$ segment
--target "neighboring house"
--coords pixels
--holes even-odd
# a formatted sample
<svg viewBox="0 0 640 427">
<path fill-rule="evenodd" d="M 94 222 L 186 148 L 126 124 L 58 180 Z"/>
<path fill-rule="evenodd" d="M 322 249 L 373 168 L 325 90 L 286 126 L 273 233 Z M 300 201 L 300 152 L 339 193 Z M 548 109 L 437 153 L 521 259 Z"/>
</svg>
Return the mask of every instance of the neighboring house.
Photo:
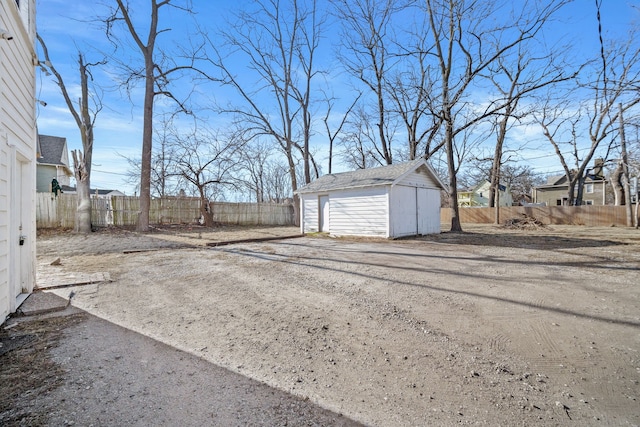
<svg viewBox="0 0 640 427">
<path fill-rule="evenodd" d="M 446 188 L 431 166 L 423 158 L 414 161 L 381 167 L 342 173 L 325 175 L 296 191 L 300 198 L 300 209 L 301 229 L 302 233 L 325 232 L 335 235 L 373 236 L 391 238 L 436 233 L 440 233 L 440 191 Z"/>
<path fill-rule="evenodd" d="M 73 175 L 69 165 L 69 158 L 66 138 L 46 135 L 38 135 L 38 151 L 40 155 L 37 160 L 36 172 L 37 176 L 36 192 L 51 192 L 51 184 L 54 177 L 61 186 L 70 186 L 70 179 Z"/>
<path fill-rule="evenodd" d="M 490 181 L 485 180 L 469 190 L 458 191 L 458 205 L 461 207 L 486 207 L 490 206 Z M 511 192 L 509 187 L 501 184 L 499 186 L 499 206 L 512 206 L 513 202 Z"/>
<path fill-rule="evenodd" d="M 35 52 L 34 47 L 35 33 L 35 0 L 0 0 L 0 324 L 4 322 L 7 316 L 15 311 L 34 288 L 36 267 L 35 239 L 36 235 L 36 208 L 35 204 L 37 139 L 35 105 Z"/>
<path fill-rule="evenodd" d="M 548 206 L 564 206 L 568 205 L 568 184 L 566 175 L 549 177 L 546 184 L 536 187 L 532 191 L 533 203 L 544 204 Z M 583 205 L 606 205 L 606 194 L 607 180 L 601 175 L 589 174 L 585 180 L 583 191 Z"/>
</svg>

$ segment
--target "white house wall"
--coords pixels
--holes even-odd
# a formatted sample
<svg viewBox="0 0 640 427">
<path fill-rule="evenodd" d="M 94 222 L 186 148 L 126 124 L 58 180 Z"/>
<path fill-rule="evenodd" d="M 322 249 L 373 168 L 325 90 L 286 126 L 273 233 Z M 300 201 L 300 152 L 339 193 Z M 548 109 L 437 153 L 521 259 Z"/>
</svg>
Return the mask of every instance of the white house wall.
<svg viewBox="0 0 640 427">
<path fill-rule="evenodd" d="M 2 135 L 2 131 L 0 129 L 0 325 L 10 312 L 10 301 L 9 274 L 9 243 L 8 239 L 9 231 L 9 166 L 9 148 L 6 142 L 6 135 Z"/>
<path fill-rule="evenodd" d="M 12 40 L 0 39 L 0 323 L 4 322 L 6 315 L 16 310 L 18 296 L 32 291 L 35 280 L 35 208 L 36 166 L 35 85 L 34 53 L 33 42 L 35 38 L 35 0 L 21 0 L 19 10 L 15 0 L 0 0 L 0 26 L 12 36 Z M 24 244 L 19 246 L 20 236 L 24 236 Z"/>
<path fill-rule="evenodd" d="M 36 192 L 51 192 L 51 186 L 52 178 L 57 177 L 58 173 L 58 168 L 54 165 L 46 165 L 39 164 L 37 167 L 37 179 Z M 70 184 L 62 182 L 58 181 L 62 185 L 68 185 Z"/>
<path fill-rule="evenodd" d="M 374 188 L 355 189 L 330 192 L 330 210 L 330 233 L 338 236 L 342 235 L 363 236 L 388 237 L 388 206 L 387 187 L 372 187 Z"/>
</svg>

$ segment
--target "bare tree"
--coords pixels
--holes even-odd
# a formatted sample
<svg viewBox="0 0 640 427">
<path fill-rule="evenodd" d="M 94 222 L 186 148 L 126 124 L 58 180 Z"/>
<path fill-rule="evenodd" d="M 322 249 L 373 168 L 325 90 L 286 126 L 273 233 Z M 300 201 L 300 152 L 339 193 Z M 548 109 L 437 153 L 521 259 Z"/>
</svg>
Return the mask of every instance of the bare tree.
<svg viewBox="0 0 640 427">
<path fill-rule="evenodd" d="M 363 169 L 377 166 L 386 165 L 383 152 L 380 150 L 380 146 L 375 142 L 376 138 L 376 131 L 373 127 L 369 119 L 368 114 L 362 106 L 358 106 L 345 123 L 345 129 L 339 139 L 338 144 L 341 148 L 341 157 L 344 163 L 349 167 L 353 169 Z"/>
<path fill-rule="evenodd" d="M 172 0 L 149 0 L 150 9 L 149 20 L 144 25 L 140 24 L 128 0 L 116 0 L 116 5 L 104 20 L 108 37 L 118 46 L 118 30 L 123 23 L 123 30 L 133 41 L 142 56 L 143 66 L 138 68 L 126 61 L 120 61 L 125 73 L 125 84 L 129 90 L 139 79 L 144 82 L 142 147 L 140 186 L 140 209 L 137 227 L 137 231 L 149 231 L 149 213 L 151 197 L 151 184 L 154 108 L 155 96 L 163 96 L 175 101 L 181 110 L 188 113 L 189 109 L 170 87 L 172 82 L 184 72 L 195 69 L 194 64 L 199 56 L 197 52 L 201 46 L 195 46 L 193 53 L 182 52 L 170 54 L 159 49 L 157 44 L 158 36 L 169 31 L 169 28 L 160 28 L 160 9 L 167 7 L 187 13 L 191 12 L 189 0 L 183 6 Z M 179 59 L 185 62 L 179 64 Z M 146 29 L 146 34 L 142 33 Z"/>
<path fill-rule="evenodd" d="M 261 203 L 265 201 L 268 196 L 266 188 L 267 184 L 267 171 L 269 158 L 273 155 L 273 151 L 270 146 L 261 141 L 254 140 L 251 144 L 246 145 L 240 154 L 240 158 L 239 169 L 240 175 L 239 179 L 243 186 L 247 188 L 254 195 L 256 203 Z"/>
<path fill-rule="evenodd" d="M 436 140 L 436 136 L 442 127 L 442 118 L 430 113 L 429 106 L 433 104 L 434 82 L 436 78 L 433 74 L 438 72 L 437 68 L 431 62 L 434 47 L 428 31 L 423 30 L 429 26 L 424 20 L 419 20 L 406 36 L 406 41 L 398 42 L 393 55 L 397 60 L 395 68 L 388 73 L 390 77 L 387 81 L 386 90 L 394 105 L 389 112 L 399 116 L 407 134 L 407 157 L 411 160 L 421 157 L 429 158 L 442 148 L 444 144 L 444 139 Z"/>
<path fill-rule="evenodd" d="M 583 101 L 577 106 L 565 101 L 559 104 L 551 96 L 535 116 L 536 121 L 542 128 L 544 135 L 553 147 L 564 170 L 568 185 L 567 200 L 569 205 L 581 205 L 585 179 L 593 172 L 592 161 L 599 150 L 606 153 L 603 157 L 607 158 L 615 148 L 620 136 L 619 120 L 621 116 L 633 116 L 640 102 L 640 49 L 636 42 L 638 36 L 632 32 L 626 42 L 614 41 L 608 43 L 602 42 L 599 61 L 592 61 L 584 70 L 574 94 L 584 96 Z"/>
<path fill-rule="evenodd" d="M 382 164 L 392 164 L 393 160 L 392 139 L 392 126 L 388 115 L 389 109 L 387 105 L 388 71 L 391 66 L 390 62 L 393 58 L 388 45 L 393 44 L 391 37 L 392 23 L 394 15 L 407 7 L 412 1 L 385 0 L 381 1 L 371 0 L 332 0 L 337 16 L 343 21 L 343 31 L 341 35 L 341 42 L 344 52 L 340 55 L 340 59 L 347 72 L 359 80 L 372 95 L 373 112 L 370 117 L 361 110 L 360 118 L 376 125 L 366 123 L 361 126 L 362 129 L 375 125 L 374 133 L 368 136 L 375 148 L 376 152 L 380 153 Z"/>
<path fill-rule="evenodd" d="M 504 101 L 497 100 L 484 107 L 463 115 L 459 114 L 467 105 L 467 99 L 478 80 L 496 61 L 515 49 L 524 42 L 535 37 L 546 22 L 550 13 L 556 6 L 556 2 L 545 2 L 546 6 L 539 6 L 542 2 L 531 1 L 524 5 L 512 6 L 512 9 L 505 9 L 508 5 L 477 0 L 426 0 L 424 8 L 429 20 L 429 30 L 434 41 L 434 55 L 438 71 L 437 84 L 433 86 L 438 93 L 438 97 L 430 107 L 431 113 L 435 115 L 442 121 L 444 129 L 444 144 L 447 155 L 450 205 L 452 210 L 451 221 L 451 231 L 462 232 L 457 201 L 457 189 L 456 138 L 467 129 L 482 121 L 504 108 Z M 494 17 L 501 13 L 501 24 L 496 24 Z"/>
<path fill-rule="evenodd" d="M 82 53 L 78 52 L 78 64 L 80 80 L 80 96 L 76 104 L 72 101 L 62 76 L 51 62 L 46 44 L 40 35 L 36 35 L 43 52 L 45 60 L 44 65 L 55 77 L 55 82 L 59 87 L 69 110 L 73 117 L 79 130 L 83 147 L 82 151 L 76 150 L 72 151 L 77 192 L 77 205 L 74 232 L 86 234 L 92 232 L 91 215 L 90 182 L 94 136 L 93 130 L 96 118 L 103 106 L 99 94 L 94 90 L 90 92 L 89 81 L 93 79 L 91 68 L 100 65 L 105 65 L 105 60 L 92 63 L 88 63 Z"/>
<path fill-rule="evenodd" d="M 240 183 L 240 185 L 246 187 L 253 196 L 256 202 L 261 203 L 269 202 L 278 203 L 282 203 L 291 196 L 291 188 L 289 180 L 288 166 L 282 162 L 282 158 L 276 155 L 274 147 L 262 141 L 253 141 L 241 150 L 240 161 L 238 165 L 236 178 Z"/>
<path fill-rule="evenodd" d="M 333 153 L 334 143 L 341 133 L 353 109 L 358 102 L 362 94 L 360 93 L 346 111 L 340 118 L 340 122 L 334 131 L 331 130 L 330 122 L 333 108 L 334 106 L 334 99 L 327 98 L 327 111 L 323 120 L 329 141 L 328 166 L 328 173 L 331 174 L 332 170 Z"/>
<path fill-rule="evenodd" d="M 254 2 L 255 10 L 246 10 L 236 13 L 237 23 L 221 35 L 223 43 L 209 41 L 210 46 L 215 52 L 211 61 L 220 74 L 217 79 L 224 85 L 231 88 L 240 96 L 241 104 L 218 106 L 221 112 L 234 115 L 240 127 L 245 128 L 245 140 L 266 136 L 273 138 L 285 156 L 288 165 L 291 186 L 294 192 L 298 187 L 298 178 L 296 174 L 297 154 L 302 157 L 304 173 L 304 183 L 310 182 L 313 162 L 310 146 L 313 125 L 312 108 L 316 77 L 322 72 L 316 67 L 315 55 L 319 45 L 324 19 L 317 10 L 317 0 L 259 0 Z M 248 81 L 240 79 L 234 69 L 234 64 L 246 64 L 253 73 Z M 229 51 L 222 52 L 218 45 L 224 45 Z"/>
<path fill-rule="evenodd" d="M 498 101 L 504 107 L 495 114 L 495 128 L 496 140 L 490 175 L 490 206 L 495 208 L 494 222 L 498 224 L 500 220 L 499 190 L 505 145 L 508 131 L 512 128 L 512 124 L 519 123 L 526 117 L 532 114 L 536 107 L 532 102 L 521 109 L 521 101 L 527 98 L 531 98 L 536 92 L 548 86 L 575 78 L 578 71 L 572 72 L 567 65 L 556 63 L 557 52 L 545 54 L 540 54 L 541 48 L 535 49 L 528 43 L 523 42 L 511 53 L 499 58 L 487 68 L 487 77 L 497 91 Z M 552 8 L 544 12 L 542 17 L 546 20 L 564 4 L 560 1 Z M 536 44 L 537 40 L 527 40 Z"/>
<path fill-rule="evenodd" d="M 180 177 L 187 183 L 193 186 L 200 199 L 201 216 L 204 220 L 204 225 L 209 227 L 213 226 L 213 213 L 209 207 L 209 201 L 217 190 L 221 187 L 234 185 L 234 180 L 231 173 L 239 161 L 238 153 L 243 145 L 231 137 L 221 137 L 208 129 L 196 127 L 188 133 L 182 132 L 175 134 L 172 142 L 175 158 L 173 165 L 173 174 Z"/>
<path fill-rule="evenodd" d="M 172 143 L 172 136 L 175 132 L 175 128 L 168 124 L 157 127 L 154 133 L 155 136 L 152 151 L 152 156 L 150 190 L 152 196 L 162 198 L 176 194 L 182 183 L 173 173 L 173 168 L 176 157 Z M 139 192 L 140 179 L 141 171 L 141 161 L 140 157 L 128 157 L 121 155 L 127 162 L 129 167 L 126 173 L 126 182 L 134 187 L 137 195 Z"/>
</svg>

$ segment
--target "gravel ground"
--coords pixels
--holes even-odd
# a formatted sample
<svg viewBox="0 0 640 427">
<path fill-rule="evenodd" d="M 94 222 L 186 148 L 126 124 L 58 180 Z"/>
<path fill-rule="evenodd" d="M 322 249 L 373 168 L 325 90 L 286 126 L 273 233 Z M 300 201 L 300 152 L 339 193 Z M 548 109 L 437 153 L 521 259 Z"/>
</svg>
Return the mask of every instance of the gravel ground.
<svg viewBox="0 0 640 427">
<path fill-rule="evenodd" d="M 367 425 L 567 425 L 640 425 L 637 399 L 640 395 L 640 295 L 638 283 L 640 264 L 640 231 L 618 228 L 550 227 L 531 231 L 510 230 L 489 226 L 467 226 L 468 234 L 449 233 L 412 240 L 339 239 L 312 237 L 206 248 L 199 242 L 223 237 L 200 230 L 163 230 L 143 236 L 125 231 L 95 233 L 88 237 L 63 234 L 38 236 L 39 275 L 107 272 L 112 281 L 55 290 L 64 299 L 73 291 L 72 305 L 152 341 L 131 359 L 123 355 L 118 345 L 90 332 L 97 351 L 107 351 L 89 371 L 86 382 L 109 383 L 111 377 L 144 372 L 136 361 L 153 359 L 159 345 L 201 360 L 190 368 L 194 372 L 222 367 Z M 166 394 L 164 387 L 141 375 L 108 393 L 131 393 L 132 388 L 151 397 Z M 194 396 L 187 386 L 162 402 L 180 415 Z M 80 324 L 64 332 L 62 340 L 81 341 Z M 61 344 L 50 351 L 63 368 L 68 353 Z M 96 401 L 80 400 L 78 412 L 95 411 Z M 224 239 L 252 235 L 248 230 L 228 230 Z M 154 419 L 152 404 L 138 417 L 146 421 Z M 175 380 L 190 383 L 188 375 L 180 371 Z M 153 377 L 171 377 L 170 371 L 158 370 Z M 100 369 L 104 359 L 108 375 L 96 376 Z M 60 256 L 61 266 L 47 265 Z M 296 229 L 275 229 L 287 235 Z M 58 400 L 66 394 L 61 386 Z"/>
</svg>

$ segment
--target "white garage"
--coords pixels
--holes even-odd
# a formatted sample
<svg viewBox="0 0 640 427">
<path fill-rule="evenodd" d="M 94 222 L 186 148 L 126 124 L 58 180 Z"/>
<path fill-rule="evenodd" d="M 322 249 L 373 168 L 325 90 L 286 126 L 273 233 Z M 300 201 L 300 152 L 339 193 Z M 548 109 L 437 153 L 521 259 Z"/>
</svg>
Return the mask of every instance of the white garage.
<svg viewBox="0 0 640 427">
<path fill-rule="evenodd" d="M 440 191 L 446 188 L 431 166 L 423 158 L 409 162 L 342 173 L 325 175 L 296 191 L 300 198 L 301 231 L 304 233 L 325 232 L 338 236 L 344 235 L 395 238 L 436 233 L 440 233 Z"/>
</svg>

